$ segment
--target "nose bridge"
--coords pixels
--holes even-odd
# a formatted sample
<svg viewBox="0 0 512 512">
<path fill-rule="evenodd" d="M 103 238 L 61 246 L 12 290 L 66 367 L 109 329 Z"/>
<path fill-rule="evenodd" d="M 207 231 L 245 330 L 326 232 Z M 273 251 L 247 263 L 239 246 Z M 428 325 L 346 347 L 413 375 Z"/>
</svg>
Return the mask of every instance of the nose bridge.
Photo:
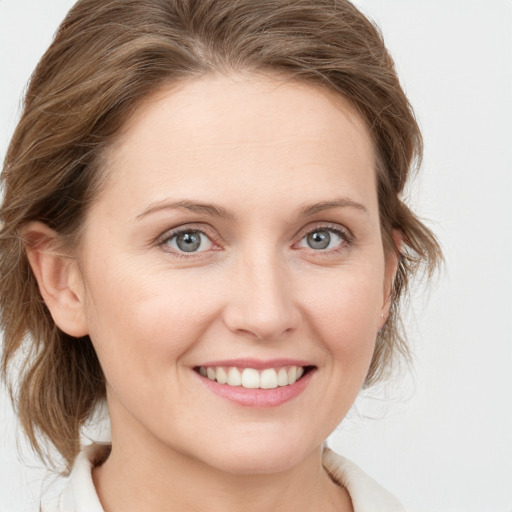
<svg viewBox="0 0 512 512">
<path fill-rule="evenodd" d="M 274 339 L 292 331 L 297 327 L 299 320 L 299 315 L 291 288 L 290 276 L 283 257 L 273 248 L 260 246 L 250 254 L 245 254 L 237 260 L 236 269 L 233 274 L 231 299 L 226 312 L 226 322 L 231 330 L 261 339 Z"/>
</svg>

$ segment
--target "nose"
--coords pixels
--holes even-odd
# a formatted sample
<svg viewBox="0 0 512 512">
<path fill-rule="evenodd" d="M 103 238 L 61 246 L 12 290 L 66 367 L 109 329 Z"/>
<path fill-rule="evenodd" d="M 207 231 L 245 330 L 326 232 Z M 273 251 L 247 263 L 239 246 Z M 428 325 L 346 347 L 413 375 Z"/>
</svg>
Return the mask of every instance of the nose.
<svg viewBox="0 0 512 512">
<path fill-rule="evenodd" d="M 300 324 L 301 318 L 300 310 L 297 304 L 292 280 L 285 266 L 278 258 L 265 258 L 241 259 L 230 276 L 229 289 L 229 299 L 224 312 L 224 321 L 228 328 L 234 333 L 258 340 L 277 340 L 294 332 Z"/>
</svg>

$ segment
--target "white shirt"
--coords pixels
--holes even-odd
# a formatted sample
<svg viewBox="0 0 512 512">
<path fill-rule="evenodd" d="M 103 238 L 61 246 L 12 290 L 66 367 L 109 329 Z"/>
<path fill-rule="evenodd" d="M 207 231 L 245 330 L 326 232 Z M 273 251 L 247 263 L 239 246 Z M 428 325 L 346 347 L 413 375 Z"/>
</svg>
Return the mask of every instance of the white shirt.
<svg viewBox="0 0 512 512">
<path fill-rule="evenodd" d="M 323 463 L 324 467 L 334 481 L 346 488 L 351 498 L 353 506 L 355 512 L 406 512 L 401 504 L 388 492 L 352 462 L 326 448 L 323 454 Z M 92 469 L 95 460 L 101 459 L 101 454 L 105 449 L 105 445 L 99 444 L 93 444 L 86 447 L 78 456 L 73 466 L 67 485 L 56 499 L 41 506 L 41 512 L 104 512 L 96 492 L 92 478 Z"/>
</svg>

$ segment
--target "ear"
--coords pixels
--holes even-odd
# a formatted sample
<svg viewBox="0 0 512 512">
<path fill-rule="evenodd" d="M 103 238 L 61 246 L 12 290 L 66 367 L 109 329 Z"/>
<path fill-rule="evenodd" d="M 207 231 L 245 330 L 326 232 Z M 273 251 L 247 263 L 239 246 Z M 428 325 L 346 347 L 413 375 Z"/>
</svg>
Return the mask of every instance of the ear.
<svg viewBox="0 0 512 512">
<path fill-rule="evenodd" d="M 57 249 L 59 236 L 56 232 L 41 222 L 34 221 L 27 224 L 22 228 L 22 236 L 25 242 L 25 247 L 29 262 L 38 284 L 41 295 L 57 326 L 66 333 L 75 337 L 81 337 L 88 334 L 84 305 L 84 289 L 78 266 L 75 259 L 62 253 Z"/>
<path fill-rule="evenodd" d="M 394 284 L 399 265 L 402 248 L 402 233 L 398 230 L 394 229 L 392 236 L 395 250 L 386 256 L 385 278 L 384 285 L 383 305 L 381 312 L 381 324 L 379 328 L 382 328 L 388 318 L 392 301 L 394 288 Z"/>
</svg>

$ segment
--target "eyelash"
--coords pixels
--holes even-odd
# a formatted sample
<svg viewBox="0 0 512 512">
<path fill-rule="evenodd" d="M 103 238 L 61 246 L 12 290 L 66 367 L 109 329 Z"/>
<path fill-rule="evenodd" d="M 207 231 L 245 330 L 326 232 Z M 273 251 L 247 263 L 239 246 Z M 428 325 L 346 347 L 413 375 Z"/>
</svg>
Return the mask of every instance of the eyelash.
<svg viewBox="0 0 512 512">
<path fill-rule="evenodd" d="M 162 248 L 172 240 L 182 234 L 191 233 L 199 233 L 207 238 L 212 244 L 216 245 L 214 239 L 215 237 L 205 229 L 191 225 L 166 232 L 156 240 L 156 245 Z M 184 251 L 180 251 L 169 247 L 164 251 L 178 258 L 192 258 L 196 257 L 204 251 L 187 253 Z"/>
<path fill-rule="evenodd" d="M 354 241 L 354 237 L 349 230 L 336 224 L 320 224 L 301 232 L 299 241 L 294 246 L 313 233 L 325 231 L 336 234 L 342 241 L 338 247 L 325 250 L 317 250 L 309 248 L 312 252 L 321 255 L 339 252 L 353 245 Z M 156 240 L 156 246 L 163 247 L 181 234 L 192 233 L 199 233 L 207 238 L 212 244 L 216 245 L 213 235 L 203 228 L 192 226 L 180 228 L 165 233 Z M 207 251 L 193 251 L 187 254 L 186 252 L 168 248 L 165 252 L 172 253 L 175 257 L 182 258 L 193 258 Z"/>
<path fill-rule="evenodd" d="M 341 243 L 337 247 L 324 250 L 315 250 L 312 248 L 308 248 L 314 253 L 319 256 L 326 255 L 339 252 L 351 246 L 354 242 L 354 237 L 348 229 L 336 224 L 322 224 L 314 226 L 313 228 L 308 228 L 299 234 L 300 238 L 299 243 L 308 236 L 314 233 L 326 231 L 330 233 L 333 233 L 341 239 Z"/>
</svg>

